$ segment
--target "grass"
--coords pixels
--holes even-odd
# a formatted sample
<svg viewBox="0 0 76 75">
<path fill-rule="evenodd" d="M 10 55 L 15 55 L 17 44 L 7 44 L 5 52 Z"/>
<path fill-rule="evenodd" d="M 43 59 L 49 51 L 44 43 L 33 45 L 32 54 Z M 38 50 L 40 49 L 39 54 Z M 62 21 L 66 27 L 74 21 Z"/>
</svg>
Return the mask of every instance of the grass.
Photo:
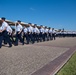
<svg viewBox="0 0 76 75">
<path fill-rule="evenodd" d="M 76 75 L 76 53 L 74 53 L 74 54 L 70 59 L 62 68 L 56 75 Z"/>
</svg>

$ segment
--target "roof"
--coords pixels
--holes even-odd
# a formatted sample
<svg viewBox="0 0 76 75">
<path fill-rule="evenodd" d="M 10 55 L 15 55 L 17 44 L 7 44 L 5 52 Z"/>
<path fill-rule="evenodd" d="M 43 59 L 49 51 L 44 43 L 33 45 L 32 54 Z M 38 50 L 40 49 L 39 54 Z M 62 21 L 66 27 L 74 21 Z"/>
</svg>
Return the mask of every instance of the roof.
<svg viewBox="0 0 76 75">
<path fill-rule="evenodd" d="M 14 22 L 11 21 L 6 19 L 5 21 L 10 25 L 15 26 L 16 21 Z M 22 26 L 26 25 L 27 27 L 28 23 L 22 22 L 21 21 L 21 25 L 24 25 Z M 1 23 L 1 17 L 0 19 L 0 25 Z"/>
<path fill-rule="evenodd" d="M 13 22 L 14 21 L 8 20 L 6 19 L 5 21 L 11 26 L 16 26 L 14 25 L 18 22 L 17 21 Z M 28 26 L 28 23 L 22 22 L 21 21 L 21 25 L 24 26 Z M 37 25 L 38 28 L 40 28 L 40 25 Z M 1 23 L 1 17 L 0 19 L 0 25 Z M 33 26 L 34 26 L 33 22 L 32 25 Z M 43 27 L 45 27 L 44 25 Z"/>
</svg>

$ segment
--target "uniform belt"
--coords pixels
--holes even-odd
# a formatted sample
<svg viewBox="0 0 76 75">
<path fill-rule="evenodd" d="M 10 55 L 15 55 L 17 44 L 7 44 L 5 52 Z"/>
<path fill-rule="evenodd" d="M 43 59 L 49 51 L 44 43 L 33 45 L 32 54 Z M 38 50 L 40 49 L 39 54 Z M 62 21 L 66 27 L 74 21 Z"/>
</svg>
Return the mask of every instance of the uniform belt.
<svg viewBox="0 0 76 75">
<path fill-rule="evenodd" d="M 27 34 L 25 31 L 24 34 Z"/>
<path fill-rule="evenodd" d="M 17 31 L 17 33 L 19 32 L 21 31 Z"/>
</svg>

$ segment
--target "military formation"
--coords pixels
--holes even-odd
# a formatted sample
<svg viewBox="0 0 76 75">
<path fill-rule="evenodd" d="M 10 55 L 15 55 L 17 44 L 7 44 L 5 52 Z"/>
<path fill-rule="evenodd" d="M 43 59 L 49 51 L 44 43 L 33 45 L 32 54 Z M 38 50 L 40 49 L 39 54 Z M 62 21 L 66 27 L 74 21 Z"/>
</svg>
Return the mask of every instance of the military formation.
<svg viewBox="0 0 76 75">
<path fill-rule="evenodd" d="M 21 24 L 21 21 L 19 20 L 17 21 L 16 26 L 16 32 L 17 33 L 13 34 L 13 30 L 12 29 L 5 20 L 7 18 L 2 17 L 1 20 L 2 23 L 0 27 L 0 49 L 2 46 L 2 44 L 6 45 L 4 44 L 9 44 L 9 48 L 13 46 L 11 45 L 18 46 L 19 42 L 23 43 L 22 44 L 22 45 L 27 44 L 27 45 L 31 43 L 34 44 L 35 42 L 39 43 L 37 42 L 42 42 L 46 41 L 55 40 L 57 36 L 58 37 L 64 37 L 68 36 L 66 37 L 71 36 L 75 37 L 76 35 L 76 31 L 74 34 L 70 34 L 69 32 L 69 34 L 64 32 L 65 31 L 59 32 L 58 32 L 53 28 L 49 27 L 49 29 L 46 25 L 45 27 L 41 25 L 40 27 L 37 27 L 37 23 L 36 25 L 35 23 L 33 27 L 31 23 L 28 23 L 28 24 L 27 28 L 25 25 L 24 28 Z"/>
</svg>

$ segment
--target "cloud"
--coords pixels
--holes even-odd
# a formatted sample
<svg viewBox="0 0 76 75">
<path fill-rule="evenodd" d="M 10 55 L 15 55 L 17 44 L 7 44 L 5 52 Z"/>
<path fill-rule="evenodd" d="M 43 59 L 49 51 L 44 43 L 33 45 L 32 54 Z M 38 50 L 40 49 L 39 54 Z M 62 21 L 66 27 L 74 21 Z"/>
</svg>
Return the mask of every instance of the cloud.
<svg viewBox="0 0 76 75">
<path fill-rule="evenodd" d="M 34 11 L 35 9 L 31 7 L 30 10 Z"/>
</svg>

